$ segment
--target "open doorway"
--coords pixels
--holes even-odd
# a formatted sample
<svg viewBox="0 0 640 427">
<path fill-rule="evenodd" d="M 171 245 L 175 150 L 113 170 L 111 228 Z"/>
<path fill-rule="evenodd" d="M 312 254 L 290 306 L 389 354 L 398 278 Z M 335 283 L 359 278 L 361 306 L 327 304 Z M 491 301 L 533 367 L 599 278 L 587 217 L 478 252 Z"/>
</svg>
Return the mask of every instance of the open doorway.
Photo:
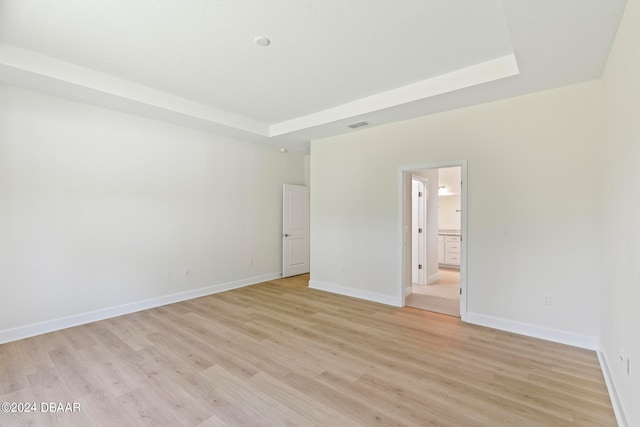
<svg viewBox="0 0 640 427">
<path fill-rule="evenodd" d="M 404 262 L 403 289 L 405 305 L 421 309 L 464 318 L 466 310 L 466 259 L 464 250 L 466 211 L 466 161 L 432 164 L 402 169 L 403 192 L 403 258 Z"/>
</svg>

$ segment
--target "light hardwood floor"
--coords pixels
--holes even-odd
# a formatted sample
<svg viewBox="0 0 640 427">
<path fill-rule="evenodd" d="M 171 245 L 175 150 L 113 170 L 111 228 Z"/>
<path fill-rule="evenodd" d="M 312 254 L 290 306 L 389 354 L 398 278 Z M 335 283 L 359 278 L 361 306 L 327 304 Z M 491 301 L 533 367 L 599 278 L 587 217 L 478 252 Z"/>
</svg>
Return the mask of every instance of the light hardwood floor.
<svg viewBox="0 0 640 427">
<path fill-rule="evenodd" d="M 273 281 L 0 345 L 0 402 L 79 402 L 81 413 L 0 413 L 0 425 L 103 426 L 281 426 L 433 425 L 440 426 L 614 426 L 615 420 L 597 359 L 593 352 L 462 323 L 453 317 L 410 308 L 401 309 L 308 289 L 308 275 Z"/>
</svg>

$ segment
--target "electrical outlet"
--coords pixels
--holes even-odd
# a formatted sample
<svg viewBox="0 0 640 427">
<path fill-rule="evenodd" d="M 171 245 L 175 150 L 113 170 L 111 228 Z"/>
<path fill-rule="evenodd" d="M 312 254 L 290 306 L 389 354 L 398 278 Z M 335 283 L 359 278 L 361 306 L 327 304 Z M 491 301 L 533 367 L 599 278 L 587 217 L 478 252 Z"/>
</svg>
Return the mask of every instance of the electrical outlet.
<svg viewBox="0 0 640 427">
<path fill-rule="evenodd" d="M 543 301 L 544 305 L 551 305 L 551 297 L 549 293 L 544 293 L 543 296 Z"/>
<path fill-rule="evenodd" d="M 169 280 L 173 278 L 173 275 L 171 271 L 167 271 L 166 274 L 166 279 Z"/>
</svg>

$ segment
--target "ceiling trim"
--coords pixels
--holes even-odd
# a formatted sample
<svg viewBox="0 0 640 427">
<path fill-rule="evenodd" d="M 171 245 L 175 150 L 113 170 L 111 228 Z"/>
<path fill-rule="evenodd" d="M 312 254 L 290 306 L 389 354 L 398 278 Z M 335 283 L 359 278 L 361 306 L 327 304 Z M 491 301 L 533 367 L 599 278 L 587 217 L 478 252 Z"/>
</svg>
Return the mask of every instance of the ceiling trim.
<svg viewBox="0 0 640 427">
<path fill-rule="evenodd" d="M 272 137 L 290 133 L 309 128 L 389 108 L 477 85 L 520 74 L 514 53 L 501 57 L 408 85 L 380 93 L 316 113 L 274 124 L 269 127 L 269 136 Z"/>
<path fill-rule="evenodd" d="M 6 44 L 0 44 L 0 65 L 31 74 L 32 79 L 40 76 L 81 87 L 95 92 L 98 97 L 100 93 L 112 95 L 120 98 L 125 102 L 130 101 L 166 110 L 172 112 L 263 136 L 268 136 L 268 128 L 266 124 L 211 107 L 207 105 L 146 86 L 135 83 L 71 63 L 14 46 Z"/>
<path fill-rule="evenodd" d="M 8 44 L 0 44 L 0 81 L 22 87 L 76 100 L 175 123 L 203 128 L 229 136 L 252 140 L 264 140 L 389 108 L 519 74 L 516 58 L 513 54 L 508 55 L 398 88 L 380 93 L 309 115 L 270 125 L 226 112 L 198 102 L 67 62 Z"/>
</svg>

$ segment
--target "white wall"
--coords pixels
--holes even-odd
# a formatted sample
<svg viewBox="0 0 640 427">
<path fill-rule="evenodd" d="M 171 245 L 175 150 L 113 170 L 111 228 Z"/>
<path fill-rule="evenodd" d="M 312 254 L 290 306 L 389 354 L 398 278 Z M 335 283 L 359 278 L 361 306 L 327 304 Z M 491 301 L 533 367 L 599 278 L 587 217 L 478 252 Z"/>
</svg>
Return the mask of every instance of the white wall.
<svg viewBox="0 0 640 427">
<path fill-rule="evenodd" d="M 444 186 L 446 194 L 439 197 L 439 229 L 446 229 L 461 230 L 461 191 L 461 167 L 453 167 L 451 168 L 441 168 L 438 170 L 439 182 L 439 186 Z"/>
<path fill-rule="evenodd" d="M 225 283 L 276 274 L 281 270 L 281 208 L 283 183 L 303 184 L 304 178 L 304 157 L 181 127 L 7 86 L 0 87 L 0 331 L 55 319 Z M 184 267 L 190 268 L 190 277 L 183 277 Z M 166 271 L 173 271 L 173 279 L 166 280 Z"/>
<path fill-rule="evenodd" d="M 305 155 L 304 158 L 304 185 L 309 186 L 310 186 L 310 155 Z"/>
<path fill-rule="evenodd" d="M 602 200 L 603 214 L 602 319 L 601 345 L 627 418 L 628 426 L 640 426 L 640 311 L 640 189 L 640 43 L 640 2 L 628 1 L 603 77 L 603 196 Z M 620 347 L 625 347 L 625 361 L 619 359 Z M 630 377 L 626 373 L 626 358 L 630 358 Z"/>
<path fill-rule="evenodd" d="M 439 196 L 439 204 L 440 208 L 439 215 L 439 229 L 449 229 L 460 230 L 461 226 L 461 194 L 455 195 Z"/>
<path fill-rule="evenodd" d="M 514 322 L 576 334 L 576 342 L 583 340 L 593 347 L 599 334 L 600 184 L 600 83 L 596 81 L 391 124 L 312 142 L 311 177 L 314 192 L 311 204 L 312 286 L 384 301 L 398 301 L 401 297 L 400 167 L 468 159 L 468 311 Z M 552 306 L 543 305 L 544 292 L 551 293 Z"/>
</svg>

